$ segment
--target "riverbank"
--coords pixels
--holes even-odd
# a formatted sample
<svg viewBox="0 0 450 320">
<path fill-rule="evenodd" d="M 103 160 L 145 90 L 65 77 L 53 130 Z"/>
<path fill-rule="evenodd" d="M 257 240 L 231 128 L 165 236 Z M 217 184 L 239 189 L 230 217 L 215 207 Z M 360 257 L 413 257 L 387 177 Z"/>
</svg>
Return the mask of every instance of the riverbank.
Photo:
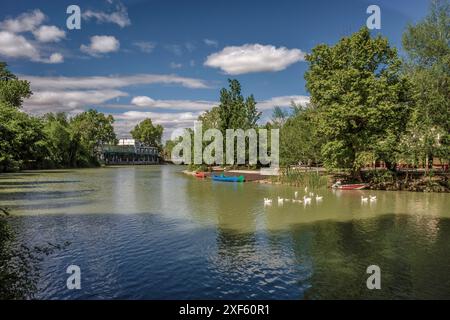
<svg viewBox="0 0 450 320">
<path fill-rule="evenodd" d="M 415 173 L 415 174 L 400 172 L 394 175 L 388 171 L 366 171 L 363 175 L 365 179 L 362 181 L 368 185 L 367 189 L 373 190 L 423 192 L 450 193 L 450 183 L 448 174 L 430 175 L 424 176 L 423 173 Z M 225 171 L 221 170 L 214 170 L 211 172 L 205 172 L 205 177 L 210 177 L 212 173 L 224 173 L 225 176 L 242 175 L 245 177 L 245 181 L 250 182 L 255 182 L 264 184 L 285 185 L 300 187 L 320 188 L 325 187 L 330 188 L 333 183 L 338 179 L 343 181 L 343 183 L 354 183 L 349 176 L 340 174 L 330 174 L 323 170 L 305 170 L 299 171 L 293 170 L 289 173 L 283 172 L 277 175 L 262 175 L 259 170 L 233 170 Z M 194 176 L 196 171 L 183 170 L 183 173 Z"/>
</svg>

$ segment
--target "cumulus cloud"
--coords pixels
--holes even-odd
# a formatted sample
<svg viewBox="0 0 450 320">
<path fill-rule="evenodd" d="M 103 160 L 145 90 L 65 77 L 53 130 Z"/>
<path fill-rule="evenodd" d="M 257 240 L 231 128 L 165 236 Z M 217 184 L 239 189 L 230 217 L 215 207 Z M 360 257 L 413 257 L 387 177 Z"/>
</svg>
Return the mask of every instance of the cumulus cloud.
<svg viewBox="0 0 450 320">
<path fill-rule="evenodd" d="M 120 42 L 113 36 L 101 36 L 97 35 L 90 38 L 90 44 L 86 46 L 87 45 L 81 45 L 80 50 L 93 56 L 97 56 L 103 54 L 117 51 L 120 47 Z"/>
<path fill-rule="evenodd" d="M 127 87 L 129 86 L 149 84 L 167 84 L 178 85 L 189 88 L 200 89 L 209 88 L 208 83 L 204 80 L 193 78 L 182 77 L 175 75 L 153 74 L 136 74 L 138 75 L 120 76 L 100 76 L 78 77 L 45 77 L 26 75 L 20 76 L 30 81 L 33 88 L 37 90 L 41 89 L 46 90 L 61 90 L 70 89 L 74 90 L 81 89 L 101 89 Z"/>
<path fill-rule="evenodd" d="M 46 17 L 39 9 L 35 9 L 35 10 L 28 12 L 20 14 L 17 18 L 10 18 L 0 22 L 0 28 L 7 31 L 14 33 L 19 33 L 24 32 L 31 31 L 35 30 L 38 26 L 42 24 Z"/>
<path fill-rule="evenodd" d="M 156 46 L 156 44 L 152 42 L 144 41 L 136 41 L 138 42 L 134 42 L 133 45 L 139 48 L 142 52 L 147 53 L 151 53 L 154 49 Z"/>
<path fill-rule="evenodd" d="M 50 63 L 60 63 L 64 61 L 63 56 L 59 53 L 53 53 L 48 57 L 43 57 L 41 52 L 42 50 L 38 42 L 50 42 L 57 42 L 65 37 L 65 32 L 55 26 L 40 26 L 46 17 L 40 10 L 36 10 L 24 13 L 15 18 L 10 18 L 0 22 L 0 56 L 4 56 L 10 58 L 25 58 L 35 62 Z M 38 41 L 30 41 L 19 33 L 32 32 Z"/>
<path fill-rule="evenodd" d="M 52 26 L 44 25 L 33 31 L 33 34 L 38 41 L 47 43 L 48 42 L 58 42 L 62 39 L 65 38 L 65 31 L 62 30 L 55 26 Z"/>
<path fill-rule="evenodd" d="M 234 75 L 256 72 L 271 72 L 284 70 L 286 68 L 290 65 L 299 61 L 304 60 L 304 53 L 298 49 L 288 49 L 284 47 L 277 48 L 271 45 L 251 44 L 246 44 L 241 46 L 229 46 L 218 52 L 212 54 L 208 56 L 204 64 L 206 66 L 215 68 L 219 68 L 227 74 Z"/>
<path fill-rule="evenodd" d="M 7 57 L 20 58 L 28 58 L 35 61 L 39 60 L 39 53 L 37 49 L 24 37 L 7 31 L 0 31 L 0 54 Z"/>
<path fill-rule="evenodd" d="M 95 11 L 91 10 L 87 10 L 83 12 L 82 17 L 87 20 L 93 19 L 100 23 L 111 23 L 116 24 L 122 28 L 131 25 L 131 22 L 128 15 L 127 9 L 122 3 L 118 3 L 115 8 L 115 11 L 111 12 Z"/>
</svg>

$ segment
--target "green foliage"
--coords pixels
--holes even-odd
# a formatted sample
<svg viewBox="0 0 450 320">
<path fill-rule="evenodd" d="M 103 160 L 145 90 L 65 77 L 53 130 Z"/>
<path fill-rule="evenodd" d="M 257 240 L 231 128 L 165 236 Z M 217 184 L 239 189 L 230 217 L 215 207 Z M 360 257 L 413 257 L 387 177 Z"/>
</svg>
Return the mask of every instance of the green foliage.
<svg viewBox="0 0 450 320">
<path fill-rule="evenodd" d="M 160 125 L 153 125 L 152 121 L 149 117 L 136 125 L 132 131 L 130 132 L 133 138 L 149 145 L 156 147 L 160 150 L 162 150 L 162 143 L 161 141 L 163 133 L 163 127 Z"/>
<path fill-rule="evenodd" d="M 44 145 L 45 136 L 42 122 L 37 118 L 30 116 L 14 107 L 6 104 L 0 101 L 0 172 L 20 169 L 24 166 L 33 166 L 33 164 L 42 160 L 45 156 L 45 143 Z"/>
<path fill-rule="evenodd" d="M 256 102 L 253 95 L 251 95 L 245 99 L 241 93 L 241 86 L 238 80 L 234 79 L 229 79 L 229 89 L 223 88 L 220 92 L 220 103 L 218 107 L 219 120 L 219 128 L 224 135 L 226 129 L 242 129 L 244 130 L 256 127 L 256 123 L 262 114 L 256 109 Z"/>
<path fill-rule="evenodd" d="M 407 92 L 407 85 L 406 80 L 402 78 L 400 71 L 401 63 L 395 49 L 391 47 L 386 39 L 379 36 L 372 39 L 368 28 L 362 28 L 359 32 L 342 39 L 334 46 L 322 44 L 314 48 L 306 58 L 310 65 L 309 69 L 305 74 L 308 89 L 311 94 L 311 101 L 317 109 L 318 117 L 317 128 L 318 134 L 323 136 L 325 140 L 322 151 L 323 161 L 327 167 L 334 168 L 343 166 L 352 168 L 354 173 L 359 173 L 360 164 L 357 160 L 360 153 L 369 152 L 378 152 L 379 144 L 389 135 L 399 137 L 408 117 Z M 382 157 L 381 151 L 377 156 Z"/>
<path fill-rule="evenodd" d="M 327 176 L 322 175 L 318 172 L 314 171 L 305 171 L 301 169 L 298 169 L 287 167 L 280 171 L 280 175 L 272 178 L 277 182 L 294 186 L 306 186 L 310 188 L 315 189 L 326 187 L 328 180 Z"/>
<path fill-rule="evenodd" d="M 12 73 L 6 68 L 7 64 L 0 61 L 0 103 L 2 103 L 13 106 L 20 109 L 24 98 L 30 97 L 32 93 L 29 82 L 25 80 L 20 80 Z"/>
<path fill-rule="evenodd" d="M 434 157 L 449 161 L 450 157 L 450 33 L 450 4 L 448 0 L 442 1 L 432 1 L 430 12 L 427 17 L 416 25 L 409 25 L 403 36 L 403 45 L 408 56 L 405 72 L 411 81 L 412 93 L 414 104 L 411 117 L 406 131 L 402 139 L 400 155 L 403 161 L 417 163 L 425 163 Z"/>
</svg>

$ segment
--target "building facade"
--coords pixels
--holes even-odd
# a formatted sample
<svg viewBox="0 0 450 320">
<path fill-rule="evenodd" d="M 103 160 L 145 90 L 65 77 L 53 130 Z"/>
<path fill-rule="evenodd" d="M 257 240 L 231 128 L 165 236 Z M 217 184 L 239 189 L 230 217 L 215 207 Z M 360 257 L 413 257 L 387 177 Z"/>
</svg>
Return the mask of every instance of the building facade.
<svg viewBox="0 0 450 320">
<path fill-rule="evenodd" d="M 134 139 L 119 139 L 118 145 L 113 145 L 107 144 L 102 146 L 102 150 L 100 158 L 103 163 L 107 165 L 128 165 L 151 164 L 158 164 L 160 160 L 158 148 L 147 145 Z"/>
</svg>

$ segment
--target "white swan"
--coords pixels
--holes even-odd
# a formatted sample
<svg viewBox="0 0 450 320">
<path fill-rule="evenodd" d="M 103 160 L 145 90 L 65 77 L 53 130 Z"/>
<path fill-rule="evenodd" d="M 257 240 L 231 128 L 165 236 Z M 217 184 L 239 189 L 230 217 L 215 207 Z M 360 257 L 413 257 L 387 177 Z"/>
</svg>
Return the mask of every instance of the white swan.
<svg viewBox="0 0 450 320">
<path fill-rule="evenodd" d="M 297 199 L 293 199 L 292 202 L 295 203 L 302 203 L 302 200 Z"/>
<path fill-rule="evenodd" d="M 295 191 L 294 196 L 296 199 L 298 196 L 298 191 Z"/>
<path fill-rule="evenodd" d="M 305 195 L 303 199 L 305 204 L 311 203 L 311 197 L 307 197 Z"/>
<path fill-rule="evenodd" d="M 282 205 L 284 200 L 284 199 L 278 196 L 278 205 Z"/>
<path fill-rule="evenodd" d="M 361 202 L 367 202 L 369 199 L 370 198 L 361 196 Z"/>
<path fill-rule="evenodd" d="M 319 201 L 323 200 L 323 196 L 316 195 L 315 199 L 317 200 L 315 201 Z"/>
<path fill-rule="evenodd" d="M 267 205 L 271 205 L 272 203 L 272 199 L 266 198 L 264 198 L 264 204 Z"/>
</svg>

